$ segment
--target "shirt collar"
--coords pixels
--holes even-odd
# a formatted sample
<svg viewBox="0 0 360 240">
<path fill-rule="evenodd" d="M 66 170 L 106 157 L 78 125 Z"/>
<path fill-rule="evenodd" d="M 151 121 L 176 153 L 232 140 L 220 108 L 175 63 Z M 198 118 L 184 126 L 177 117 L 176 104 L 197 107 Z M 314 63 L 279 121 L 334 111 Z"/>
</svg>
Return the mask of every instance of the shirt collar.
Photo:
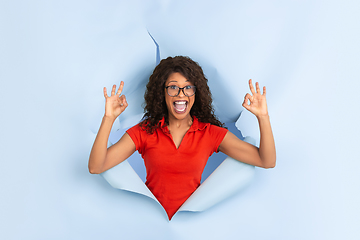
<svg viewBox="0 0 360 240">
<path fill-rule="evenodd" d="M 200 122 L 194 115 L 193 117 L 193 122 L 188 131 L 189 132 L 194 132 L 198 130 L 200 131 L 204 129 L 205 129 L 205 127 L 210 123 L 206 123 Z"/>
<path fill-rule="evenodd" d="M 165 134 L 169 134 L 170 132 L 168 129 L 166 122 L 165 124 L 165 119 L 164 117 L 159 121 L 160 127 L 160 128 Z"/>
</svg>

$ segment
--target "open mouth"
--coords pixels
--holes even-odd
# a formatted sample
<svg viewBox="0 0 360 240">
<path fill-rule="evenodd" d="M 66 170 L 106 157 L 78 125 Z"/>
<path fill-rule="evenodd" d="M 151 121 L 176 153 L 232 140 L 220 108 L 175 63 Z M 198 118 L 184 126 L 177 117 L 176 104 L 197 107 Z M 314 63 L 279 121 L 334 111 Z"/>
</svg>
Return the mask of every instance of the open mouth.
<svg viewBox="0 0 360 240">
<path fill-rule="evenodd" d="M 188 102 L 185 100 L 181 100 L 173 102 L 175 112 L 181 114 L 181 113 L 185 113 L 187 108 Z"/>
</svg>

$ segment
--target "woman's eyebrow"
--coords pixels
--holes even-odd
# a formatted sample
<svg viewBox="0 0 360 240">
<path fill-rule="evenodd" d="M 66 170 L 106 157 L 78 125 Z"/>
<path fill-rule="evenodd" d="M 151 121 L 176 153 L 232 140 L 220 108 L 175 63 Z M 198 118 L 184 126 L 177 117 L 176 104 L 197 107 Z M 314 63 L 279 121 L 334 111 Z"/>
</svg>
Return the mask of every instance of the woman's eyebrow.
<svg viewBox="0 0 360 240">
<path fill-rule="evenodd" d="M 168 84 L 172 82 L 178 83 L 177 82 L 176 80 L 170 80 L 168 83 Z M 184 81 L 187 82 L 191 82 L 188 80 Z"/>
</svg>

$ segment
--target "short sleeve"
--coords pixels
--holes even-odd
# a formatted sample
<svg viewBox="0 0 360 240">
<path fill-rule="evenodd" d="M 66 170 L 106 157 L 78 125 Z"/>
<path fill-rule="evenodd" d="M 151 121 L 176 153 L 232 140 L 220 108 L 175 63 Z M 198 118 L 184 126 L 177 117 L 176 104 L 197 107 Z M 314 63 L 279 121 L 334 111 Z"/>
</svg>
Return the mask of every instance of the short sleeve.
<svg viewBox="0 0 360 240">
<path fill-rule="evenodd" d="M 228 129 L 224 128 L 214 125 L 210 125 L 209 130 L 209 132 L 211 136 L 211 138 L 214 144 L 214 148 L 213 151 L 217 153 L 219 152 L 218 150 L 220 145 L 228 131 Z"/>
<path fill-rule="evenodd" d="M 142 153 L 144 136 L 144 132 L 139 125 L 140 124 L 137 124 L 126 131 L 129 135 L 133 141 L 136 147 L 136 149 L 140 154 Z"/>
</svg>

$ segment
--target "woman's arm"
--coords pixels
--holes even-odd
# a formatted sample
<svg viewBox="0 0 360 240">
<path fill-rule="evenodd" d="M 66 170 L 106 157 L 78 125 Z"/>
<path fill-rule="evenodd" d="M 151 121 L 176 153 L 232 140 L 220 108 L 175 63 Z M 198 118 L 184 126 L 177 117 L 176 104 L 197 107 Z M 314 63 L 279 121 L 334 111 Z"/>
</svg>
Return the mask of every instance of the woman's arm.
<svg viewBox="0 0 360 240">
<path fill-rule="evenodd" d="M 126 132 L 123 136 L 119 141 L 108 149 L 107 146 L 109 135 L 113 124 L 116 118 L 125 110 L 128 105 L 125 96 L 121 94 L 124 84 L 122 81 L 116 95 L 115 93 L 116 87 L 114 84 L 110 97 L 107 95 L 106 88 L 104 88 L 104 96 L 106 100 L 105 109 L 105 113 L 99 130 L 95 140 L 90 154 L 88 167 L 90 173 L 94 174 L 98 174 L 103 172 L 113 167 L 128 158 L 135 150 L 135 145 L 129 135 Z"/>
<path fill-rule="evenodd" d="M 260 133 L 260 143 L 259 148 L 240 140 L 240 139 L 230 132 L 227 133 L 219 147 L 219 151 L 220 151 L 233 158 L 242 162 L 256 166 L 266 168 L 270 168 L 275 167 L 276 161 L 276 155 L 275 144 L 271 128 L 270 120 L 267 109 L 266 98 L 266 87 L 263 88 L 263 95 L 260 91 L 259 84 L 256 82 L 256 93 L 255 91 L 250 78 L 249 84 L 252 95 L 246 94 L 243 104 L 243 107 L 253 113 L 258 118 Z M 251 104 L 248 104 L 249 100 Z"/>
</svg>

